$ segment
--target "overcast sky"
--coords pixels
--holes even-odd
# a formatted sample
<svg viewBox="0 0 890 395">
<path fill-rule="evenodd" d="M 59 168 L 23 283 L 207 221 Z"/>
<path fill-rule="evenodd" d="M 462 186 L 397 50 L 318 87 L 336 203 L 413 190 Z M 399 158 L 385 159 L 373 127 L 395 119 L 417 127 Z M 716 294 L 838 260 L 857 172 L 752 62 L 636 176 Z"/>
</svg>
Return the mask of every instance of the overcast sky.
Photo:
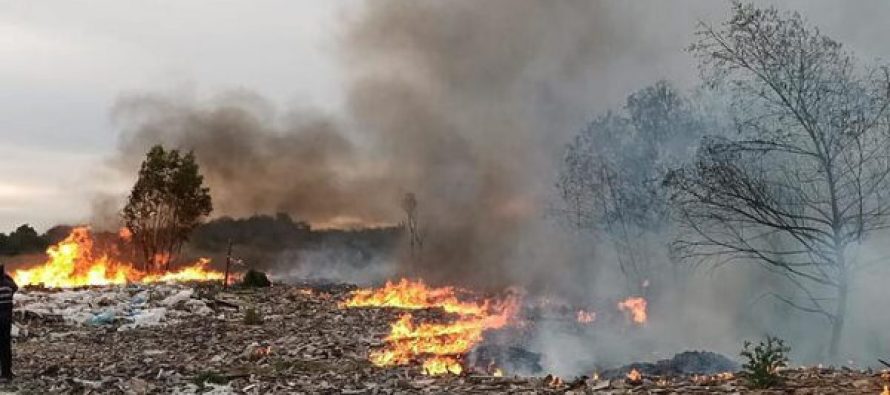
<svg viewBox="0 0 890 395">
<path fill-rule="evenodd" d="M 0 231 L 9 231 L 21 223 L 31 223 L 41 230 L 56 223 L 81 221 L 89 216 L 90 201 L 99 191 L 124 190 L 127 186 L 108 182 L 97 169 L 115 148 L 117 134 L 108 114 L 119 95 L 143 91 L 179 92 L 199 96 L 236 88 L 253 90 L 282 106 L 318 107 L 334 112 L 340 107 L 343 88 L 336 47 L 345 19 L 361 10 L 359 1 L 192 0 L 140 1 L 97 0 L 93 1 L 0 1 Z M 612 66 L 597 71 L 607 82 L 631 64 L 644 62 L 647 75 L 622 82 L 606 93 L 619 99 L 639 81 L 669 78 L 690 86 L 695 81 L 690 59 L 682 50 L 690 41 L 695 20 L 722 16 L 726 4 L 708 1 L 666 2 L 622 2 L 615 17 L 646 20 L 640 51 L 656 51 L 639 58 L 616 59 Z M 803 14 L 867 58 L 889 58 L 890 2 L 878 1 L 861 2 L 793 2 Z"/>
<path fill-rule="evenodd" d="M 277 103 L 327 107 L 338 106 L 338 70 L 332 51 L 339 17 L 335 1 L 137 1 L 0 1 L 0 185 L 0 232 L 26 222 L 41 228 L 60 222 L 81 220 L 89 215 L 89 201 L 98 189 L 110 187 L 96 179 L 95 168 L 116 145 L 116 134 L 108 113 L 118 95 L 136 91 L 196 91 L 200 94 L 236 88 L 254 89 Z"/>
</svg>

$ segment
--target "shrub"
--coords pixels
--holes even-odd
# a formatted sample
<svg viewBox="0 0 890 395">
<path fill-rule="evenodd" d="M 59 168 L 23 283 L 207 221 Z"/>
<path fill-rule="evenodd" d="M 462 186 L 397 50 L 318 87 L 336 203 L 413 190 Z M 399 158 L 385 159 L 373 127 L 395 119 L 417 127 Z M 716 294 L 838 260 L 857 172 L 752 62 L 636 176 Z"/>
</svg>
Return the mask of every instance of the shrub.
<svg viewBox="0 0 890 395">
<path fill-rule="evenodd" d="M 243 322 L 247 325 L 262 325 L 264 320 L 262 314 L 256 309 L 251 307 L 246 309 L 245 312 Z"/>
<path fill-rule="evenodd" d="M 743 351 L 739 354 L 747 360 L 742 366 L 745 377 L 748 379 L 750 387 L 755 388 L 769 388 L 782 383 L 782 378 L 778 373 L 779 369 L 787 366 L 788 360 L 786 353 L 790 352 L 790 347 L 786 346 L 783 340 L 776 337 L 768 336 L 765 341 L 761 341 L 758 345 L 754 346 L 749 341 L 745 341 Z"/>
<path fill-rule="evenodd" d="M 265 273 L 251 269 L 245 273 L 242 282 L 242 286 L 247 287 L 253 288 L 260 287 L 267 287 L 271 286 L 271 282 Z"/>
</svg>

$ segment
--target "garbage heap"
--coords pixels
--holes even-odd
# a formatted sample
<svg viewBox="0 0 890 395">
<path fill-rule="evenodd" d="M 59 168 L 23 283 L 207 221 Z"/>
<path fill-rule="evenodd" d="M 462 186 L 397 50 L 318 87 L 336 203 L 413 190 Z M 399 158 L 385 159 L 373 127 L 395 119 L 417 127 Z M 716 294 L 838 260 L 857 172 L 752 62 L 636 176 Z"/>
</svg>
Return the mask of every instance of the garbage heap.
<svg viewBox="0 0 890 395">
<path fill-rule="evenodd" d="M 122 331 L 168 324 L 177 322 L 181 317 L 197 315 L 206 316 L 215 312 L 207 305 L 213 301 L 203 299 L 196 294 L 195 289 L 187 285 L 177 284 L 160 284 L 156 285 L 139 285 L 96 287 L 68 290 L 26 290 L 15 295 L 15 312 L 16 318 L 13 330 L 13 337 L 27 335 L 29 329 L 45 326 L 34 323 L 55 323 L 74 327 L 81 326 L 106 327 Z"/>
</svg>

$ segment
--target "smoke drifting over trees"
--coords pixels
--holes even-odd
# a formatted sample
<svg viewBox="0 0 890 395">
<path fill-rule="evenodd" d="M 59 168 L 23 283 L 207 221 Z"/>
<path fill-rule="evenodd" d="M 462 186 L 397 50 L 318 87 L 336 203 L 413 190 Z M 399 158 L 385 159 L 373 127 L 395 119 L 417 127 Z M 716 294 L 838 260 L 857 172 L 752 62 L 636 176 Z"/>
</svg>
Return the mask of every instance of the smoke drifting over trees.
<svg viewBox="0 0 890 395">
<path fill-rule="evenodd" d="M 206 176 L 220 214 L 241 215 L 255 212 L 287 211 L 316 224 L 334 222 L 345 216 L 363 223 L 396 223 L 399 219 L 399 198 L 410 190 L 423 204 L 417 218 L 427 226 L 422 269 L 428 277 L 476 279 L 483 283 L 511 281 L 502 275 L 516 258 L 515 244 L 540 221 L 539 208 L 550 191 L 550 168 L 562 141 L 558 136 L 572 131 L 585 119 L 591 98 L 600 96 L 591 89 L 591 70 L 619 52 L 614 45 L 622 40 L 606 6 L 583 2 L 551 6 L 532 1 L 448 2 L 373 1 L 347 25 L 342 40 L 342 56 L 348 69 L 347 113 L 333 118 L 304 112 L 277 116 L 261 99 L 241 97 L 208 104 L 182 101 L 151 95 L 124 97 L 114 111 L 123 129 L 120 162 L 129 172 L 134 158 L 156 143 L 194 151 Z"/>
<path fill-rule="evenodd" d="M 699 55 L 712 83 L 732 85 L 738 135 L 731 140 L 713 139 L 704 142 L 694 165 L 677 172 L 670 182 L 678 191 L 680 221 L 689 232 L 676 243 L 684 257 L 719 263 L 738 260 L 753 260 L 781 273 L 796 287 L 777 298 L 800 310 L 823 315 L 832 326 L 828 354 L 836 358 L 846 315 L 851 277 L 857 272 L 859 247 L 875 231 L 886 227 L 890 216 L 890 134 L 887 121 L 890 104 L 890 76 L 885 66 L 871 70 L 858 66 L 854 58 L 839 43 L 808 27 L 799 15 L 782 15 L 774 9 L 761 10 L 749 5 L 735 4 L 733 17 L 721 29 L 705 26 L 692 49 Z"/>
<path fill-rule="evenodd" d="M 630 95 L 622 113 L 608 112 L 598 117 L 579 133 L 568 147 L 557 186 L 564 203 L 561 210 L 570 224 L 579 229 L 602 233 L 610 240 L 615 252 L 618 267 L 628 283 L 628 292 L 645 295 L 647 279 L 655 278 L 659 268 L 653 267 L 663 246 L 658 240 L 670 224 L 669 195 L 663 185 L 667 171 L 683 164 L 707 129 L 713 130 L 714 125 L 707 125 L 688 100 L 675 88 L 665 81 L 661 81 Z"/>
<path fill-rule="evenodd" d="M 777 139 L 761 140 L 755 147 L 741 143 L 733 122 L 745 120 L 724 114 L 723 91 L 687 90 L 691 76 L 660 82 L 658 54 L 694 59 L 682 51 L 693 38 L 678 45 L 666 41 L 681 20 L 691 28 L 696 21 L 674 6 L 651 2 L 641 6 L 602 2 L 472 1 L 384 1 L 367 2 L 361 12 L 347 18 L 338 48 L 347 73 L 344 112 L 329 114 L 300 110 L 280 112 L 256 94 L 238 92 L 205 102 L 151 94 L 128 95 L 118 102 L 113 112 L 123 132 L 114 166 L 131 175 L 145 151 L 154 144 L 194 151 L 211 191 L 217 214 L 232 216 L 284 212 L 318 226 L 397 224 L 405 218 L 400 202 L 410 192 L 417 203 L 411 214 L 422 235 L 422 252 L 402 272 L 421 274 L 427 281 L 457 283 L 464 286 L 520 286 L 587 301 L 636 294 L 651 296 L 653 330 L 577 343 L 596 348 L 597 355 L 620 355 L 648 357 L 655 343 L 663 347 L 736 347 L 740 335 L 758 335 L 774 324 L 780 332 L 809 339 L 818 321 L 784 319 L 791 313 L 783 307 L 764 308 L 760 296 L 787 286 L 786 279 L 757 267 L 759 256 L 747 256 L 745 269 L 730 268 L 706 279 L 689 277 L 667 253 L 680 225 L 695 226 L 689 214 L 701 215 L 701 201 L 669 201 L 670 192 L 695 192 L 695 183 L 669 171 L 699 165 L 710 144 L 693 156 L 702 141 L 724 141 L 736 148 L 736 164 L 756 167 L 757 177 L 766 176 L 765 159 L 775 152 Z M 820 123 L 866 125 L 855 116 L 873 114 L 875 102 L 843 99 L 872 88 L 844 72 L 816 78 L 838 78 L 845 93 L 833 96 L 827 117 L 796 124 L 787 118 L 775 123 L 771 94 L 751 84 L 743 111 L 769 116 L 741 124 L 799 142 L 800 132 Z M 769 195 L 774 201 L 810 195 L 809 182 L 825 173 L 799 173 L 787 166 L 788 174 L 807 178 L 796 184 L 799 194 Z M 865 221 L 850 219 L 838 224 L 846 245 L 861 240 L 847 235 L 855 229 L 866 230 Z M 541 337 L 548 347 L 577 354 L 578 344 Z M 816 356 L 823 344 L 795 344 L 796 349 Z M 597 74 L 608 69 L 622 81 L 605 81 Z M 667 16 L 678 16 L 678 22 L 661 28 Z M 565 232 L 555 222 L 584 232 Z M 863 188 L 844 189 L 847 198 Z M 555 206 L 561 214 L 558 220 L 549 215 Z M 840 67 L 832 57 L 823 66 Z M 822 259 L 819 264 L 836 265 L 836 260 Z M 812 89 L 805 77 L 799 86 Z M 689 325 L 706 319 L 708 325 Z"/>
</svg>

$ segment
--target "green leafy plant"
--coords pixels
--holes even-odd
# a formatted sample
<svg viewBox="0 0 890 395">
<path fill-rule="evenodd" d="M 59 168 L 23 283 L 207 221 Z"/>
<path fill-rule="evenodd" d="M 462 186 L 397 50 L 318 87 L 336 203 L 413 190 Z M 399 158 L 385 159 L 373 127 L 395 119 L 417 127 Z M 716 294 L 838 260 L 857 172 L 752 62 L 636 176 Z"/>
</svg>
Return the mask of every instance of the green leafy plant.
<svg viewBox="0 0 890 395">
<path fill-rule="evenodd" d="M 155 145 L 147 154 L 140 168 L 137 179 L 121 215 L 127 228 L 131 232 L 133 244 L 142 261 L 142 270 L 169 270 L 170 265 L 193 229 L 199 225 L 202 219 L 212 213 L 212 201 L 193 152 L 181 153 L 177 149 L 167 150 L 160 145 Z"/>
<path fill-rule="evenodd" d="M 787 366 L 788 362 L 788 358 L 786 354 L 790 351 L 790 347 L 786 346 L 783 340 L 777 337 L 767 336 L 766 339 L 755 346 L 750 341 L 745 341 L 743 351 L 739 354 L 747 360 L 742 367 L 745 376 L 748 380 L 750 387 L 755 388 L 769 388 L 777 385 L 782 382 L 782 378 L 778 373 L 779 369 Z"/>
</svg>

